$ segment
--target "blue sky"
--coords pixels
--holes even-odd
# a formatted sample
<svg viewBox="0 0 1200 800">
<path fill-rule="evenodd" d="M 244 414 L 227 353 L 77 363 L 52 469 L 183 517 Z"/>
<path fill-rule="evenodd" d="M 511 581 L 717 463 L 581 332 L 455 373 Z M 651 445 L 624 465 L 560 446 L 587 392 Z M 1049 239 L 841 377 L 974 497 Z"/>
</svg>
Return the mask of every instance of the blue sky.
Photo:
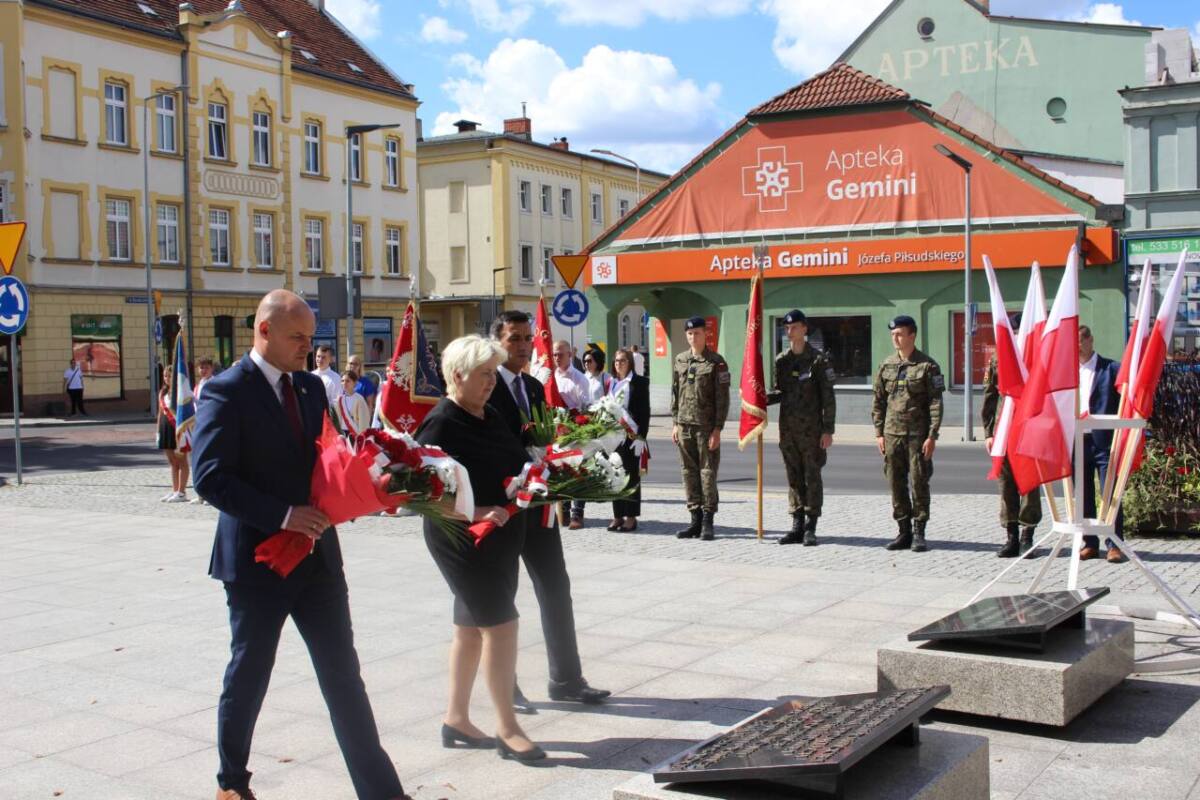
<svg viewBox="0 0 1200 800">
<path fill-rule="evenodd" d="M 536 140 L 568 136 L 572 149 L 607 148 L 634 158 L 647 168 L 672 172 L 711 142 L 748 109 L 826 67 L 886 5 L 888 0 L 623 0 L 326 0 L 327 8 L 362 39 L 394 72 L 415 85 L 426 135 L 451 132 L 450 122 L 465 117 L 497 130 L 505 117 L 520 116 L 520 101 L 527 101 Z M 1085 0 L 992 0 L 992 13 L 1187 28 L 1200 45 L 1200 3 L 1177 0 L 1131 0 L 1121 3 L 1096 3 Z"/>
</svg>

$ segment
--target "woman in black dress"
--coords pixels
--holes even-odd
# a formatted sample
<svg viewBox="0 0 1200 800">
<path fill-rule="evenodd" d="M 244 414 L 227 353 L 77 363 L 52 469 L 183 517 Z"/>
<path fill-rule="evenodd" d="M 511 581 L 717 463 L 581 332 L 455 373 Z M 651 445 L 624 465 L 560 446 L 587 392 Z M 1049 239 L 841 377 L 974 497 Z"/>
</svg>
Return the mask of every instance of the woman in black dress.
<svg viewBox="0 0 1200 800">
<path fill-rule="evenodd" d="M 625 498 L 613 502 L 613 519 L 607 530 L 630 532 L 637 529 L 637 518 L 640 514 L 640 455 L 648 432 L 650 417 L 649 394 L 649 380 L 635 373 L 632 352 L 622 347 L 614 355 L 612 365 L 613 380 L 608 391 L 610 395 L 620 395 L 625 406 L 632 418 L 640 445 L 633 439 L 626 439 L 617 450 L 629 479 L 629 486 L 636 487 L 633 493 Z"/>
<path fill-rule="evenodd" d="M 190 465 L 188 453 L 177 453 L 177 443 L 175 431 L 175 417 L 170 408 L 170 396 L 173 374 L 166 371 L 158 397 L 158 408 L 156 438 L 156 447 L 165 452 L 171 473 L 172 491 L 160 498 L 161 502 L 173 503 L 184 502 L 188 500 L 186 489 L 189 478 Z"/>
<path fill-rule="evenodd" d="M 468 335 L 448 344 L 441 359 L 448 393 L 425 419 L 415 436 L 420 443 L 439 446 L 468 470 L 476 507 L 473 521 L 491 521 L 501 526 L 477 546 L 463 538 L 451 538 L 426 519 L 423 532 L 428 549 L 454 595 L 453 614 L 454 631 L 449 660 L 449 702 L 441 733 L 444 747 L 453 747 L 459 743 L 476 748 L 496 748 L 502 757 L 524 762 L 544 758 L 546 753 L 530 741 L 517 722 L 512 706 L 517 658 L 518 613 L 515 604 L 518 579 L 518 563 L 524 540 L 525 520 L 507 515 L 504 479 L 519 474 L 528 458 L 520 443 L 487 402 L 494 387 L 503 352 L 492 340 Z M 485 668 L 485 677 L 498 720 L 497 737 L 487 737 L 469 718 L 470 695 L 482 657 Z"/>
</svg>

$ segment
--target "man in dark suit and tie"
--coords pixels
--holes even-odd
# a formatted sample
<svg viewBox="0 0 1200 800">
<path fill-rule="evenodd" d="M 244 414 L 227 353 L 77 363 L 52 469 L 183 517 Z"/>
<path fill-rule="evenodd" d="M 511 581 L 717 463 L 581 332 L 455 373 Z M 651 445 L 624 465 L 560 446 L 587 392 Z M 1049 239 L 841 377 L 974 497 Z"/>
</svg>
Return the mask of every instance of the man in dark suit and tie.
<svg viewBox="0 0 1200 800">
<path fill-rule="evenodd" d="M 1079 414 L 1116 414 L 1119 409 L 1119 398 L 1115 384 L 1120 364 L 1100 355 L 1094 349 L 1094 342 L 1089 326 L 1079 325 Z M 1113 435 L 1112 430 L 1091 430 L 1083 436 L 1084 460 L 1084 517 L 1091 519 L 1096 517 L 1096 486 L 1097 476 L 1101 487 L 1105 484 Z M 1099 557 L 1099 539 L 1094 535 L 1084 537 L 1083 547 L 1080 552 L 1080 560 L 1090 560 Z M 1108 542 L 1107 561 L 1120 564 L 1125 558 L 1119 549 Z M 1118 536 L 1122 536 L 1123 515 L 1118 511 L 1114 531 Z"/>
<path fill-rule="evenodd" d="M 550 677 L 548 691 L 552 700 L 593 704 L 602 702 L 611 692 L 590 687 L 583 677 L 576 636 L 569 577 L 567 573 L 559 527 L 554 521 L 548 529 L 541 525 L 541 509 L 525 513 L 529 527 L 521 557 L 531 578 L 540 609 L 543 632 L 546 643 Z M 507 354 L 507 359 L 498 369 L 497 381 L 489 402 L 519 438 L 526 439 L 522 434 L 522 414 L 528 420 L 534 407 L 544 408 L 545 402 L 543 383 L 524 372 L 532 354 L 533 334 L 529 316 L 522 311 L 503 311 L 492 324 L 491 333 Z M 514 703 L 520 711 L 531 712 L 532 708 L 518 688 L 514 687 Z"/>
<path fill-rule="evenodd" d="M 255 313 L 253 350 L 237 364 L 207 382 L 194 439 L 195 486 L 198 494 L 220 511 L 209 573 L 225 585 L 232 637 L 231 655 L 218 708 L 219 800 L 253 800 L 248 765 L 253 730 L 265 697 L 283 625 L 290 615 L 306 644 L 359 800 L 396 800 L 406 797 L 392 762 L 381 746 L 353 642 L 347 590 L 337 536 L 324 514 L 309 504 L 310 478 L 316 456 L 315 445 L 328 409 L 321 379 L 304 371 L 316 320 L 303 300 L 288 290 L 274 290 L 264 297 Z M 282 528 L 311 537 L 316 547 L 285 580 L 255 560 L 255 546 Z"/>
</svg>

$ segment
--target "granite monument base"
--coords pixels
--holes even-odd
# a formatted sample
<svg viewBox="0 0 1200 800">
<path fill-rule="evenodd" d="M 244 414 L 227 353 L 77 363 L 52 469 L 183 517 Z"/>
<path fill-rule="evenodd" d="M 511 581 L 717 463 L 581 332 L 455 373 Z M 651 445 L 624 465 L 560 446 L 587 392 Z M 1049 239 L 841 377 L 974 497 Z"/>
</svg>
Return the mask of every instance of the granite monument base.
<svg viewBox="0 0 1200 800">
<path fill-rule="evenodd" d="M 880 648 L 877 653 L 877 680 L 880 691 L 939 684 L 949 684 L 952 693 L 937 706 L 941 709 L 1063 727 L 1134 671 L 1134 625 L 1131 621 L 1088 618 L 1083 628 L 1057 628 L 1047 633 L 1045 651 L 1028 653 L 985 646 L 955 645 L 901 641 Z"/>
<path fill-rule="evenodd" d="M 922 728 L 918 747 L 895 743 L 880 747 L 845 773 L 842 797 L 846 800 L 987 800 L 990 796 L 988 739 L 980 736 Z M 754 781 L 655 784 L 651 773 L 643 773 L 614 789 L 612 800 L 795 800 L 799 798 L 827 798 L 831 795 Z"/>
</svg>

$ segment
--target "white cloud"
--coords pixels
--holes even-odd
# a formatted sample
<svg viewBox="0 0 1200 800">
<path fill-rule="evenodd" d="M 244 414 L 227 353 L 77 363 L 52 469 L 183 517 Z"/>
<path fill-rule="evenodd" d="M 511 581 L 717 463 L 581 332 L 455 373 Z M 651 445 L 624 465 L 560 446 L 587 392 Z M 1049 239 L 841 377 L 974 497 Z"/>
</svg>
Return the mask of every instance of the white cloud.
<svg viewBox="0 0 1200 800">
<path fill-rule="evenodd" d="M 434 134 L 453 133 L 453 121 L 462 118 L 476 120 L 489 130 L 501 130 L 503 119 L 518 116 L 523 101 L 533 122 L 535 140 L 548 141 L 553 137 L 568 136 L 577 151 L 594 146 L 636 150 L 647 158 L 647 168 L 674 169 L 712 141 L 725 127 L 726 120 L 717 103 L 722 89 L 716 82 L 702 86 L 680 75 L 669 57 L 635 51 L 617 51 L 603 45 L 594 46 L 577 66 L 569 66 L 552 47 L 531 39 L 504 39 L 484 61 L 461 53 L 451 63 L 464 74 L 441 85 L 454 107 L 436 116 Z"/>
<path fill-rule="evenodd" d="M 547 7 L 556 11 L 558 22 L 565 24 L 605 24 L 624 27 L 636 27 L 650 17 L 677 22 L 699 17 L 723 17 L 741 14 L 750 8 L 752 0 L 602 0 L 541 0 Z"/>
<path fill-rule="evenodd" d="M 533 10 L 530 0 L 458 0 L 466 5 L 476 24 L 480 27 L 493 32 L 513 33 L 520 29 L 532 16 Z"/>
<path fill-rule="evenodd" d="M 763 0 L 760 6 L 761 12 L 775 18 L 777 27 L 772 44 L 775 55 L 784 67 L 804 77 L 827 68 L 879 14 L 887 4 L 888 0 L 856 0 L 852 2 L 828 3 L 823 0 Z"/>
<path fill-rule="evenodd" d="M 1139 21 L 1126 19 L 1122 5 L 1114 3 L 1096 3 L 1089 6 L 1085 13 L 1073 15 L 1072 20 L 1085 22 L 1105 24 L 1128 25 L 1142 25 Z"/>
<path fill-rule="evenodd" d="M 459 44 L 468 38 L 466 33 L 451 26 L 445 18 L 435 16 L 426 19 L 421 29 L 420 36 L 423 41 L 442 44 Z"/>
<path fill-rule="evenodd" d="M 381 0 L 326 0 L 326 10 L 354 34 L 363 39 L 371 39 L 376 37 L 380 34 L 381 10 Z"/>
</svg>

